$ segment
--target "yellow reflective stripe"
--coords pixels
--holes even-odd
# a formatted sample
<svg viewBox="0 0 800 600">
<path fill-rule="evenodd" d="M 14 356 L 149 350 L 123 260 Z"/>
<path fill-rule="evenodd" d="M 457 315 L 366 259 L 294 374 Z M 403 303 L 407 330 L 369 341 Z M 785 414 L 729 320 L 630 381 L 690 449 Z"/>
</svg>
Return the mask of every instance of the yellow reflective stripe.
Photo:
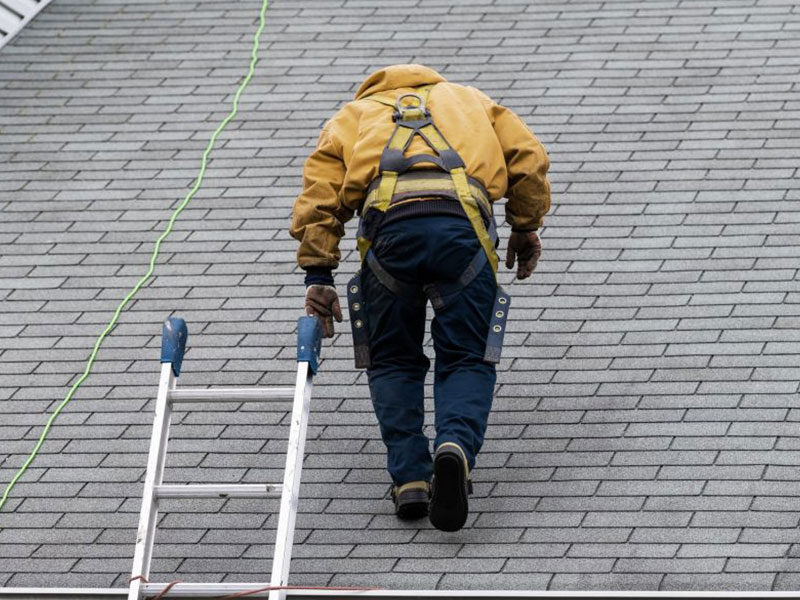
<svg viewBox="0 0 800 600">
<path fill-rule="evenodd" d="M 487 255 L 493 271 L 496 275 L 498 267 L 498 257 L 493 243 L 485 226 L 478 206 L 476 201 L 471 195 L 464 167 L 453 169 L 450 173 L 452 178 L 462 207 L 470 221 L 479 240 Z"/>
</svg>

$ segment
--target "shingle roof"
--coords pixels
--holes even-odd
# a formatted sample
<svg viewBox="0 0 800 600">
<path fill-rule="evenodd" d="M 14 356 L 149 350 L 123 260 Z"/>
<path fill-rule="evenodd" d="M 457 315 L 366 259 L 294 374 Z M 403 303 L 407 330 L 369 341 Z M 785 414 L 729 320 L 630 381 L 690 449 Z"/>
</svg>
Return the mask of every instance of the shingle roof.
<svg viewBox="0 0 800 600">
<path fill-rule="evenodd" d="M 187 318 L 190 334 L 182 384 L 292 384 L 294 327 L 304 289 L 286 228 L 303 161 L 324 121 L 373 69 L 396 62 L 424 62 L 456 81 L 474 85 L 518 111 L 550 150 L 554 206 L 543 230 L 544 254 L 534 278 L 508 286 L 515 299 L 487 440 L 474 474 L 476 492 L 467 529 L 451 534 L 394 520 L 387 494 L 384 454 L 363 373 L 354 371 L 347 323 L 326 347 L 313 403 L 292 572 L 294 584 L 405 588 L 696 589 L 798 589 L 800 429 L 800 226 L 799 10 L 788 0 L 504 1 L 276 0 L 270 4 L 257 74 L 213 157 L 204 187 L 178 222 L 150 285 L 143 289 L 101 351 L 94 373 L 64 412 L 0 516 L 0 586 L 125 587 L 129 575 L 157 381 L 160 322 L 173 313 Z M 90 349 L 121 298 L 145 270 L 153 242 L 193 181 L 207 137 L 228 110 L 235 86 L 245 73 L 260 2 L 56 0 L 0 54 L 0 482 L 4 487 L 29 453 L 49 413 L 82 370 Z M 165 502 L 152 580 L 241 581 L 266 579 L 276 518 L 260 500 Z M 259 482 L 279 479 L 288 406 L 184 411 L 176 415 L 166 480 L 174 482 Z M 357 268 L 351 226 L 342 247 L 349 252 L 341 273 Z"/>
</svg>

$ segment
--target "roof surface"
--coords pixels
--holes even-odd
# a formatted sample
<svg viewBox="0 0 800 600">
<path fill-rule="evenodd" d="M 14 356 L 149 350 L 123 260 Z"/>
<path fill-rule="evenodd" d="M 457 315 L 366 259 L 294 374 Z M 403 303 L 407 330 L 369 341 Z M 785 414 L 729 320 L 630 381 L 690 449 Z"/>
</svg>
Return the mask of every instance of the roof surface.
<svg viewBox="0 0 800 600">
<path fill-rule="evenodd" d="M 800 477 L 800 177 L 800 11 L 793 0 L 504 1 L 276 0 L 270 6 L 255 78 L 213 156 L 204 186 L 178 221 L 149 285 L 140 292 L 101 351 L 94 371 L 60 419 L 0 516 L 0 586 L 125 587 L 130 571 L 157 381 L 161 322 L 173 313 L 185 317 L 191 332 L 181 385 L 292 384 L 295 324 L 304 292 L 287 227 L 303 164 L 325 119 L 348 99 L 368 72 L 395 62 L 425 62 L 456 82 L 475 85 L 521 114 L 550 150 L 553 206 L 542 234 L 545 251 L 533 279 L 508 285 L 514 302 L 487 440 L 474 473 L 475 489 L 467 528 L 452 535 L 393 517 L 383 449 L 363 373 L 354 370 L 347 322 L 323 349 L 325 360 L 315 386 L 291 580 L 297 585 L 361 585 L 425 589 L 799 589 Z M 228 111 L 237 84 L 246 71 L 260 1 L 56 0 L 0 54 L 0 483 L 4 487 L 32 449 L 48 416 L 80 372 L 116 305 L 145 271 L 154 241 L 191 185 L 210 134 Z M 152 580 L 245 581 L 268 578 L 275 503 L 233 499 L 166 502 L 157 539 Z M 226 406 L 176 413 L 166 482 L 255 482 L 280 479 L 289 406 Z M 357 263 L 350 226 L 339 286 Z"/>
</svg>

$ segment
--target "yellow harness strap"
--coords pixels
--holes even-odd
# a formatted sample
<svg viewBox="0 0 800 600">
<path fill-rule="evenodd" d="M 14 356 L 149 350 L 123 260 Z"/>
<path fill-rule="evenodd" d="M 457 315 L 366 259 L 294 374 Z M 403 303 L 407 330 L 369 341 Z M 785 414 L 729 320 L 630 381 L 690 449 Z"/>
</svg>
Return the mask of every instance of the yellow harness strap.
<svg viewBox="0 0 800 600">
<path fill-rule="evenodd" d="M 417 88 L 415 94 L 403 94 L 395 99 L 381 94 L 375 94 L 366 98 L 394 108 L 396 125 L 382 156 L 382 163 L 388 151 L 404 154 L 414 136 L 419 135 L 437 154 L 430 161 L 449 173 L 460 203 L 474 230 L 487 256 L 493 271 L 496 276 L 498 265 L 498 258 L 494 244 L 484 223 L 478 203 L 472 194 L 463 161 L 435 126 L 426 108 L 427 99 L 432 86 Z M 377 191 L 372 201 L 366 202 L 362 210 L 362 219 L 368 210 L 375 209 L 384 213 L 388 210 L 397 185 L 398 176 L 401 172 L 381 167 L 380 180 Z M 363 261 L 372 242 L 364 237 L 358 237 L 357 244 Z M 441 159 L 445 152 L 451 159 L 455 157 L 459 166 L 447 168 Z M 417 99 L 418 103 L 414 105 L 402 104 L 406 97 Z M 424 162 L 427 155 L 420 155 L 418 162 Z M 402 172 L 405 172 L 411 165 L 407 165 Z"/>
<path fill-rule="evenodd" d="M 375 208 L 385 213 L 390 205 L 391 199 L 394 194 L 399 172 L 389 170 L 381 170 L 381 178 L 374 205 L 370 208 Z M 397 124 L 387 144 L 385 149 L 403 151 L 416 134 L 417 130 Z M 403 110 L 399 103 L 402 99 L 402 95 L 393 102 L 382 95 L 377 97 L 371 95 L 369 98 L 390 106 L 397 109 L 401 120 L 414 120 L 424 118 L 424 114 L 419 110 L 408 109 Z M 421 107 L 425 105 L 429 93 L 432 86 L 426 86 L 417 90 L 417 95 L 421 100 Z"/>
</svg>

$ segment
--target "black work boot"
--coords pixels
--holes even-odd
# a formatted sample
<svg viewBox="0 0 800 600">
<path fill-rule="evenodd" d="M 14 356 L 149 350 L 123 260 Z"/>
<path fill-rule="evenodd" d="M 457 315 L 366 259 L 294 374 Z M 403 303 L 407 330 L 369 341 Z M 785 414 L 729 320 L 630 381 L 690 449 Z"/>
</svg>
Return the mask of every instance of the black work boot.
<svg viewBox="0 0 800 600">
<path fill-rule="evenodd" d="M 425 481 L 414 481 L 398 486 L 392 486 L 391 492 L 391 496 L 395 504 L 395 513 L 398 518 L 405 520 L 412 520 L 422 518 L 428 514 L 430 491 L 429 483 Z"/>
<path fill-rule="evenodd" d="M 438 447 L 435 454 L 433 468 L 433 476 L 431 484 L 431 498 L 429 516 L 431 524 L 438 529 L 451 532 L 462 528 L 468 518 L 468 495 L 471 491 L 471 484 L 467 460 L 462 448 L 453 442 L 445 442 Z"/>
</svg>

